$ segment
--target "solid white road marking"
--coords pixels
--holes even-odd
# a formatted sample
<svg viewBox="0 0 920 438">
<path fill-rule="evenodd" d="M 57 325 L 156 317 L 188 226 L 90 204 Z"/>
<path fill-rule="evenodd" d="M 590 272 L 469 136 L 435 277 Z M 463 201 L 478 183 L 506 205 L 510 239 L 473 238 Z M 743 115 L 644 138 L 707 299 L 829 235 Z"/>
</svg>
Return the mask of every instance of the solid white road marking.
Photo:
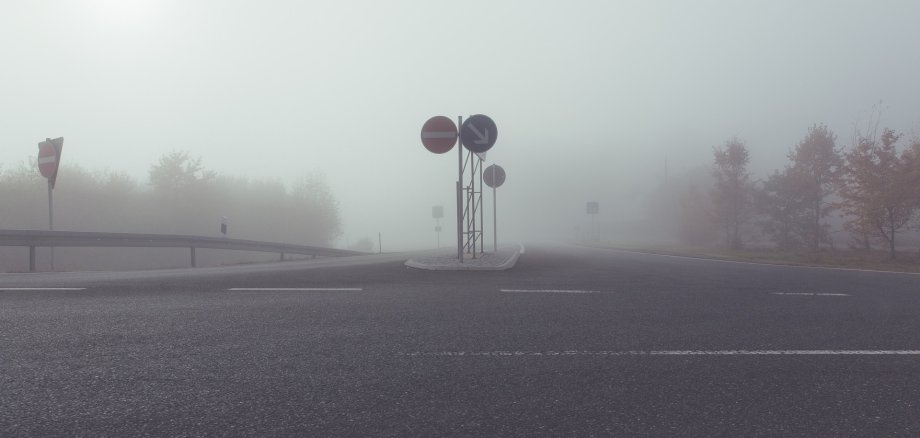
<svg viewBox="0 0 920 438">
<path fill-rule="evenodd" d="M 363 291 L 363 288 L 231 288 L 226 291 Z"/>
<path fill-rule="evenodd" d="M 798 296 L 853 296 L 849 294 L 837 293 L 782 293 L 778 292 L 776 293 L 771 293 L 774 295 Z"/>
<path fill-rule="evenodd" d="M 508 293 L 557 293 L 580 294 L 588 294 L 599 293 L 598 291 L 578 290 L 552 290 L 548 289 L 544 290 L 538 290 L 516 289 L 500 289 L 501 292 Z"/>
<path fill-rule="evenodd" d="M 903 355 L 913 356 L 920 355 L 920 350 L 685 350 L 617 351 L 589 351 L 567 350 L 565 351 L 546 351 L 542 352 L 526 351 L 487 351 L 479 352 L 467 351 L 421 352 L 399 353 L 400 356 L 427 357 L 511 357 L 576 356 L 604 356 L 608 357 L 629 356 L 788 356 L 792 355 L 819 356 L 858 356 Z"/>
<path fill-rule="evenodd" d="M 81 291 L 87 288 L 69 288 L 65 287 L 55 288 L 29 287 L 9 287 L 5 288 L 0 288 L 0 291 Z"/>
</svg>

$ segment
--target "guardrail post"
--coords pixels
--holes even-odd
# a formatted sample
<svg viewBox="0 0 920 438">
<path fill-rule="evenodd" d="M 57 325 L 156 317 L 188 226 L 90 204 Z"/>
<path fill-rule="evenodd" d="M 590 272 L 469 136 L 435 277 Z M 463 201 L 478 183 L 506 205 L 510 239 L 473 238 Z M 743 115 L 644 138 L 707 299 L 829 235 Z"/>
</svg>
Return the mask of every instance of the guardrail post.
<svg viewBox="0 0 920 438">
<path fill-rule="evenodd" d="M 281 258 L 280 259 L 282 262 L 285 261 L 285 253 L 283 252 L 280 253 Z"/>
<path fill-rule="evenodd" d="M 34 246 L 30 246 L 29 249 L 29 260 L 30 272 L 36 272 L 36 247 Z"/>
<path fill-rule="evenodd" d="M 196 248 L 191 246 L 190 251 L 191 263 L 191 267 L 197 267 L 196 258 Z"/>
</svg>

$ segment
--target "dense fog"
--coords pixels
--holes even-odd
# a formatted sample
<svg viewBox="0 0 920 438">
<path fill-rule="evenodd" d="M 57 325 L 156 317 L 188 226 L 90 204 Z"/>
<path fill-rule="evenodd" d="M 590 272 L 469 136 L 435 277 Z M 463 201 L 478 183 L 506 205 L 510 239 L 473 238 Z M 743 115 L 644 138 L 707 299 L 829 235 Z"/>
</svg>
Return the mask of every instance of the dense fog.
<svg viewBox="0 0 920 438">
<path fill-rule="evenodd" d="M 746 184 L 773 194 L 751 194 L 741 242 L 746 247 L 790 245 L 793 228 L 765 219 L 782 181 L 770 177 L 791 165 L 789 156 L 816 125 L 831 131 L 841 157 L 868 140 L 882 145 L 885 128 L 899 136 L 893 147 L 899 155 L 920 141 L 920 59 L 917 55 L 919 3 L 912 1 L 711 1 L 443 2 L 421 1 L 372 2 L 86 0 L 14 2 L 0 16 L 0 96 L 0 229 L 47 229 L 47 190 L 34 165 L 38 141 L 64 136 L 62 166 L 54 194 L 57 229 L 216 235 L 222 215 L 229 218 L 232 237 L 390 251 L 433 248 L 439 243 L 431 206 L 445 206 L 440 245 L 454 243 L 456 149 L 440 156 L 424 150 L 418 135 L 429 117 L 486 114 L 497 123 L 498 141 L 486 155 L 486 165 L 499 163 L 507 172 L 507 182 L 497 191 L 499 240 L 595 240 L 626 244 L 729 244 L 713 203 L 715 151 L 736 140 L 747 150 Z M 192 186 L 158 186 L 151 169 L 176 152 L 201 167 Z M 856 247 L 842 207 L 821 214 L 821 247 Z M 486 240 L 491 240 L 492 191 L 485 191 Z M 911 219 L 900 230 L 909 249 L 917 220 Z M 587 215 L 586 203 L 599 203 L 599 215 Z M 842 201 L 835 188 L 822 203 Z M 884 238 L 875 236 L 871 245 L 884 249 Z M 798 230 L 800 241 L 810 241 L 806 231 Z"/>
</svg>

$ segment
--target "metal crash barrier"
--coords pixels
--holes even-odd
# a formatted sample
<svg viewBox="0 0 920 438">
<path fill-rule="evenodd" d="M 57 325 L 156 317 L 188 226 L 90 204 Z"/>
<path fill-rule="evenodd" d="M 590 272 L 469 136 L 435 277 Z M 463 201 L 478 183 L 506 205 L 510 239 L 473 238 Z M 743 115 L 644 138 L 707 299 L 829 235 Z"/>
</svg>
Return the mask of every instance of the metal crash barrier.
<svg viewBox="0 0 920 438">
<path fill-rule="evenodd" d="M 29 260 L 30 272 L 36 272 L 36 247 L 99 247 L 190 248 L 190 267 L 196 267 L 196 249 L 215 249 L 279 253 L 283 262 L 286 254 L 332 257 L 362 255 L 362 252 L 330 248 L 225 238 L 173 235 L 55 231 L 20 230 L 0 230 L 0 246 L 12 246 L 29 247 Z"/>
</svg>

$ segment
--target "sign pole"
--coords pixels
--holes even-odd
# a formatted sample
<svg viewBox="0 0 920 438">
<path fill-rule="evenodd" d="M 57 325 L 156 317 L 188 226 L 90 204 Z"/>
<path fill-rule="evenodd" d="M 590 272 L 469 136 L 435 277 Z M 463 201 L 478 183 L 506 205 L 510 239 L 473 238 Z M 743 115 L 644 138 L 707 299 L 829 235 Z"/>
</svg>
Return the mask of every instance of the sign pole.
<svg viewBox="0 0 920 438">
<path fill-rule="evenodd" d="M 485 236 L 484 231 L 485 227 L 484 222 L 484 212 L 483 197 L 484 191 L 483 176 L 483 172 L 484 160 L 480 160 L 479 167 L 479 186 L 480 190 L 479 197 L 480 223 L 480 251 L 483 255 L 485 251 Z"/>
<path fill-rule="evenodd" d="M 48 184 L 49 226 L 50 231 L 54 231 L 53 220 L 53 190 L 59 168 L 62 146 L 63 148 L 63 136 L 55 139 L 48 138 L 44 141 L 38 144 L 38 155 L 36 161 L 39 171 L 43 177 L 47 178 Z M 54 247 L 50 246 L 50 260 L 51 270 L 54 271 Z"/>
<path fill-rule="evenodd" d="M 493 249 L 497 254 L 497 200 L 496 196 L 497 192 L 495 186 L 493 186 L 493 236 L 494 240 L 493 245 Z M 494 173 L 495 171 L 493 166 L 492 170 L 493 178 L 494 182 Z"/>
<path fill-rule="evenodd" d="M 467 199 L 470 216 L 471 229 L 472 247 L 472 258 L 476 260 L 477 254 L 476 237 L 476 197 L 475 184 L 476 172 L 475 161 L 477 158 L 471 150 L 469 153 L 469 163 L 471 172 L 470 189 L 469 187 L 470 193 Z"/>
<path fill-rule="evenodd" d="M 458 178 L 456 187 L 457 203 L 457 238 L 458 258 L 461 264 L 464 258 L 463 251 L 463 239 L 462 235 L 463 223 L 462 200 L 461 186 L 463 178 L 463 149 L 462 144 L 458 144 Z M 462 128 L 463 117 L 458 115 L 458 126 Z"/>
<path fill-rule="evenodd" d="M 53 195 L 52 184 L 49 178 L 48 183 L 48 189 L 49 211 L 49 230 L 52 231 L 54 230 L 53 221 Z M 53 245 L 50 249 L 50 260 L 51 270 L 54 271 L 54 249 Z"/>
</svg>

